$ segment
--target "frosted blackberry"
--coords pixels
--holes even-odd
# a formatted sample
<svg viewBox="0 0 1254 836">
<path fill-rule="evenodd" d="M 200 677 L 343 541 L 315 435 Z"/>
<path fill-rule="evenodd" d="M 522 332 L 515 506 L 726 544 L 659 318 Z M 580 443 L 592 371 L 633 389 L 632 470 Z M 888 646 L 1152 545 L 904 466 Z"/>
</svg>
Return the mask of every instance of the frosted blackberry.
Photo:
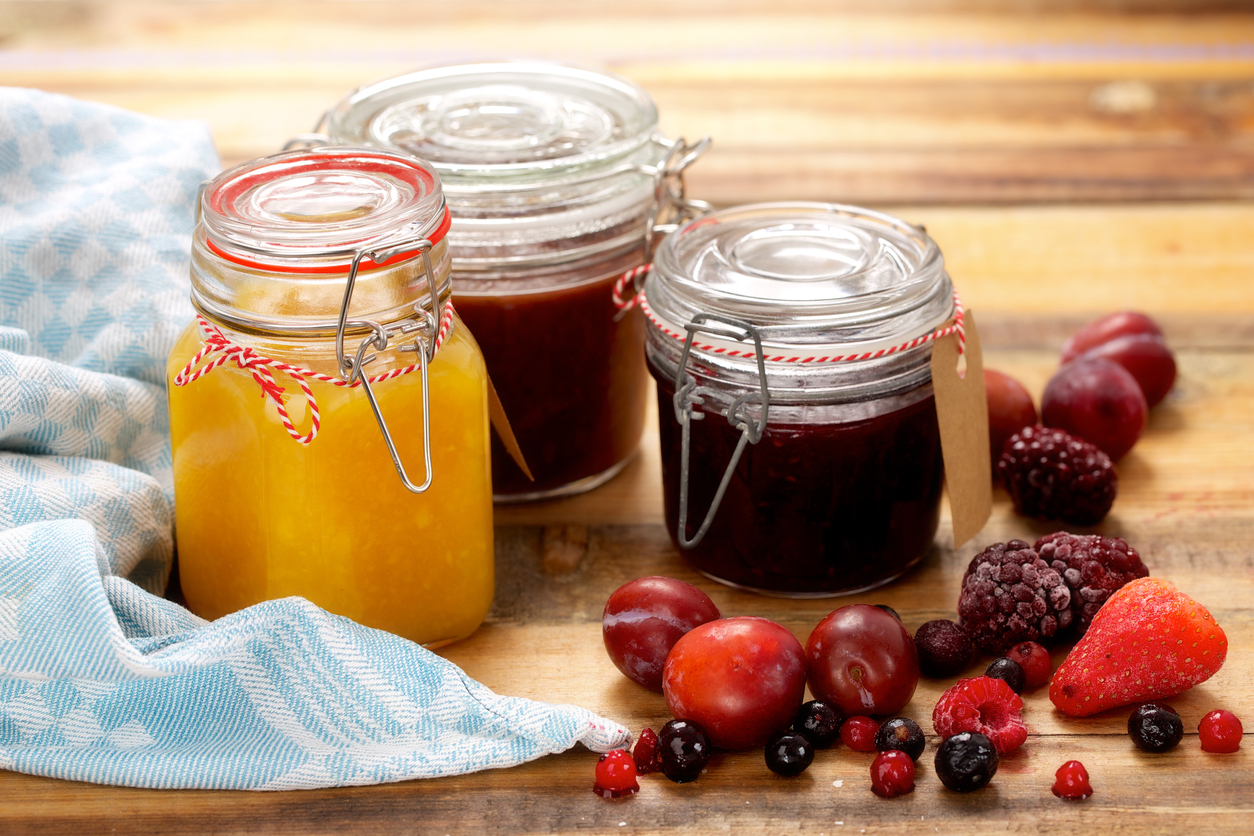
<svg viewBox="0 0 1254 836">
<path fill-rule="evenodd" d="M 972 559 L 964 576 L 958 604 L 959 626 L 970 636 L 977 647 L 995 656 L 1002 656 L 1013 646 L 1023 641 L 1045 641 L 1069 626 L 1073 618 L 1070 590 L 1058 572 L 1049 566 L 1030 545 L 1020 540 L 992 544 Z"/>
<path fill-rule="evenodd" d="M 1072 592 L 1072 605 L 1075 631 L 1080 635 L 1085 632 L 1095 613 L 1110 595 L 1129 581 L 1148 576 L 1149 572 L 1135 549 L 1122 539 L 1095 535 L 1074 535 L 1067 532 L 1057 532 L 1038 539 L 1034 547 L 1043 560 L 1059 573 Z"/>
<path fill-rule="evenodd" d="M 1009 439 L 997 464 L 997 470 L 1017 512 L 1025 516 L 1045 520 L 1059 520 L 1076 525 L 1093 525 L 1105 517 L 1115 500 L 1117 479 L 1111 458 L 1092 444 L 1058 429 L 1036 426 L 1024 428 Z"/>
</svg>

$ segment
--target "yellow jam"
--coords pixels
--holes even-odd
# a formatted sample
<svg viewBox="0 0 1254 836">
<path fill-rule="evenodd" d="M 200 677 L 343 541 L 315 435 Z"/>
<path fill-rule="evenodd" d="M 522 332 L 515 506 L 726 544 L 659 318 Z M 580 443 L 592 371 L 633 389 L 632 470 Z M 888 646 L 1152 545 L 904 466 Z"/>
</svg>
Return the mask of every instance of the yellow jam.
<svg viewBox="0 0 1254 836">
<path fill-rule="evenodd" d="M 203 346 L 198 324 L 187 327 L 171 353 L 167 370 L 173 455 L 178 566 L 184 595 L 192 611 L 211 620 L 267 599 L 299 595 L 330 611 L 429 646 L 467 637 L 480 624 L 492 602 L 494 562 L 486 372 L 480 351 L 464 325 L 457 321 L 430 367 L 432 484 L 424 494 L 413 494 L 403 487 L 363 390 L 309 380 L 321 419 L 318 436 L 306 446 L 291 438 L 276 407 L 249 373 L 230 361 L 187 385 L 175 386 L 174 378 Z M 411 483 L 420 486 L 425 479 L 421 372 L 415 371 L 372 386 Z M 262 355 L 334 376 L 334 347 L 283 355 L 282 344 L 247 342 Z M 284 372 L 273 373 L 298 434 L 309 432 L 311 415 L 299 384 Z M 415 355 L 387 350 L 365 369 L 371 375 L 414 363 Z"/>
</svg>

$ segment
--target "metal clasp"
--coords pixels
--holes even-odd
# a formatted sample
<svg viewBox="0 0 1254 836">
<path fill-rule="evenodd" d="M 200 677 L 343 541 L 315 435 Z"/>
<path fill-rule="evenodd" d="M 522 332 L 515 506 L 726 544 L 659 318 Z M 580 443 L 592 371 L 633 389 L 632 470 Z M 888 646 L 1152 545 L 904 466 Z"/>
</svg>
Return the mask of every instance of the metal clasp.
<svg viewBox="0 0 1254 836">
<path fill-rule="evenodd" d="M 676 374 L 673 404 L 675 416 L 681 427 L 681 458 L 679 480 L 679 499 L 677 540 L 682 548 L 689 549 L 695 547 L 707 533 L 746 445 L 759 443 L 768 419 L 770 402 L 760 332 L 756 327 L 739 320 L 704 313 L 696 315 L 686 326 L 687 334 Z M 698 331 L 743 342 L 751 338 L 754 346 L 760 385 L 760 391 L 740 396 L 731 403 L 725 414 L 730 425 L 741 430 L 741 435 L 703 522 L 691 539 L 685 537 L 687 528 L 691 421 L 704 419 L 706 414 L 694 410 L 694 406 L 703 404 L 703 395 L 716 391 L 707 387 L 698 387 L 696 378 L 686 370 L 694 338 Z M 755 422 L 746 408 L 754 401 L 761 404 L 760 418 Z M 718 323 L 712 327 L 707 322 Z"/>
<path fill-rule="evenodd" d="M 429 255 L 433 245 L 430 240 L 424 238 L 399 242 L 389 247 L 358 251 L 352 260 L 336 330 L 336 351 L 340 377 L 348 383 L 360 382 L 370 405 L 399 476 L 405 488 L 415 494 L 423 493 L 431 486 L 433 477 L 430 432 L 429 365 L 434 358 L 440 307 L 435 275 Z M 377 357 L 365 353 L 372 348 L 378 351 L 386 350 L 392 336 L 406 337 L 416 332 L 415 345 L 398 349 L 417 351 L 421 375 L 423 422 L 423 449 L 426 477 L 422 485 L 416 485 L 409 479 L 369 381 L 362 369 Z M 432 308 L 428 311 L 416 305 L 414 312 L 423 318 L 418 324 L 412 321 L 390 328 L 369 320 L 348 320 L 348 313 L 361 261 L 366 257 L 380 266 L 392 257 L 416 248 L 420 253 L 426 273 Z M 344 353 L 345 330 L 349 327 L 369 329 L 370 334 L 364 338 L 351 358 Z"/>
<path fill-rule="evenodd" d="M 654 204 L 647 222 L 645 234 L 645 263 L 651 262 L 656 243 L 662 235 L 672 232 L 684 223 L 711 211 L 715 208 L 708 202 L 687 198 L 683 174 L 686 169 L 709 149 L 712 141 L 710 137 L 704 137 L 691 146 L 682 138 L 676 139 L 663 163 L 653 170 L 654 182 Z M 673 214 L 663 222 L 663 212 L 670 210 Z"/>
</svg>

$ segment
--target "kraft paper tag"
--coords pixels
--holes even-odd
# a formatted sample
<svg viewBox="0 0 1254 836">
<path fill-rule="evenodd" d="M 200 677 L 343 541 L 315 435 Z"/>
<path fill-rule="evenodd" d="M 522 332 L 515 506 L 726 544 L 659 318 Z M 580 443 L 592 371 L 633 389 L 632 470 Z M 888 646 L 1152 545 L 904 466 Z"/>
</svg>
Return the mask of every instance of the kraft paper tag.
<svg viewBox="0 0 1254 836">
<path fill-rule="evenodd" d="M 968 309 L 965 313 L 965 352 L 960 356 L 956 333 L 934 341 L 931 365 L 932 378 L 940 432 L 946 484 L 951 510 L 954 544 L 955 549 L 968 541 L 983 527 L 991 515 L 992 493 L 988 419 L 980 342 L 972 312 Z"/>
<path fill-rule="evenodd" d="M 509 455 L 530 481 L 534 482 L 534 477 L 530 471 L 522 452 L 513 433 L 512 428 L 490 377 L 488 377 L 489 415 L 491 424 L 497 433 Z"/>
</svg>

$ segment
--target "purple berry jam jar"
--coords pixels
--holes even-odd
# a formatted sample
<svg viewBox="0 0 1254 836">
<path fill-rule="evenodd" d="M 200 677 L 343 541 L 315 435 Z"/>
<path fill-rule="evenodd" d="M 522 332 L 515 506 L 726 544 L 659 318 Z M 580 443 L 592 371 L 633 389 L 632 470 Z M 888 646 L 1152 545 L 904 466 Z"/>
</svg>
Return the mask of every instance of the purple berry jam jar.
<svg viewBox="0 0 1254 836">
<path fill-rule="evenodd" d="M 495 433 L 492 439 L 493 497 L 497 503 L 545 499 L 590 490 L 618 474 L 638 449 L 648 406 L 649 377 L 643 360 L 645 324 L 639 309 L 616 306 L 613 296 L 619 277 L 649 261 L 655 239 L 706 206 L 685 199 L 682 172 L 709 143 L 691 145 L 659 135 L 656 104 L 644 89 L 625 79 L 606 73 L 538 61 L 439 66 L 369 84 L 346 97 L 323 118 L 331 142 L 376 146 L 426 159 L 440 174 L 453 220 L 449 234 L 454 304 L 483 351 L 488 371 L 532 478 L 517 465 Z"/>
<path fill-rule="evenodd" d="M 660 243 L 644 292 L 647 364 L 657 384 L 665 511 L 670 535 L 686 560 L 712 579 L 758 592 L 791 597 L 819 597 L 852 593 L 881 585 L 904 574 L 931 549 L 939 521 L 944 465 L 930 373 L 931 341 L 901 348 L 941 327 L 954 313 L 953 289 L 938 247 L 921 228 L 873 211 L 849 206 L 807 203 L 775 203 L 729 208 L 687 223 Z"/>
</svg>

